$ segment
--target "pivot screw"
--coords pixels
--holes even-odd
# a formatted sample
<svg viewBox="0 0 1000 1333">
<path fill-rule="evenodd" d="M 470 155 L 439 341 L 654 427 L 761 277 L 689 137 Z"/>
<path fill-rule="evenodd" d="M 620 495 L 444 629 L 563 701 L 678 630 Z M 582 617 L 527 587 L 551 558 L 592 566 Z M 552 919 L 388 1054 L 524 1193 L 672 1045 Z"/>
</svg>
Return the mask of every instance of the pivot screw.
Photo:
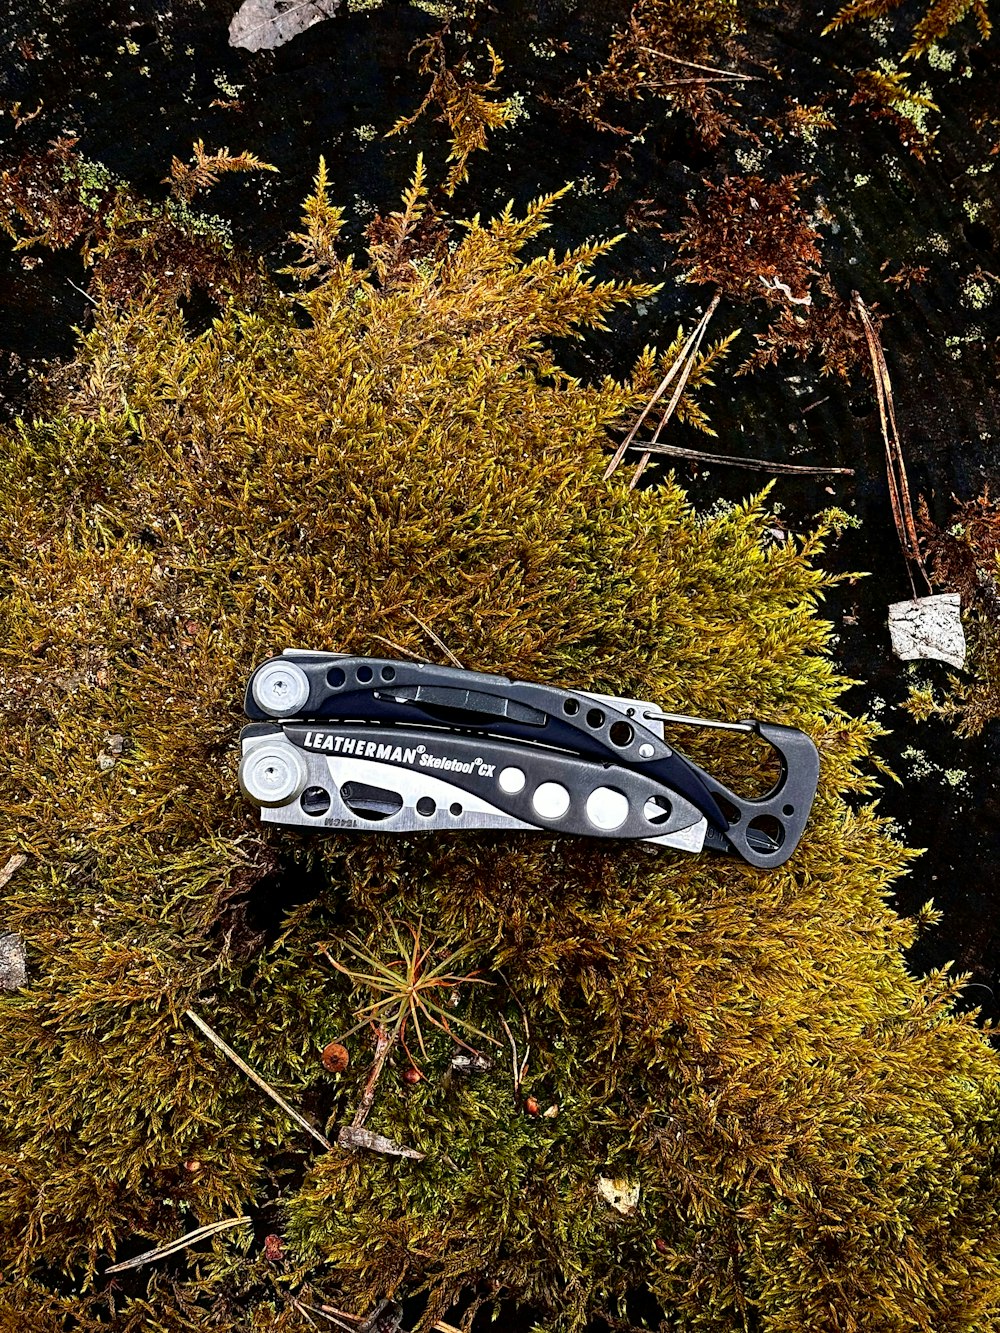
<svg viewBox="0 0 1000 1333">
<path fill-rule="evenodd" d="M 655 751 L 653 746 L 648 743 L 644 743 L 639 746 L 638 753 L 641 758 L 646 759 L 653 757 Z"/>
<path fill-rule="evenodd" d="M 261 710 L 273 716 L 288 716 L 298 711 L 307 701 L 310 691 L 309 679 L 300 667 L 280 659 L 275 659 L 260 668 L 254 676 L 251 694 Z"/>
<path fill-rule="evenodd" d="M 245 755 L 240 765 L 239 780 L 243 792 L 251 801 L 263 807 L 274 807 L 286 804 L 301 793 L 308 778 L 308 767 L 301 755 L 290 744 L 273 744 L 257 745 Z"/>
</svg>

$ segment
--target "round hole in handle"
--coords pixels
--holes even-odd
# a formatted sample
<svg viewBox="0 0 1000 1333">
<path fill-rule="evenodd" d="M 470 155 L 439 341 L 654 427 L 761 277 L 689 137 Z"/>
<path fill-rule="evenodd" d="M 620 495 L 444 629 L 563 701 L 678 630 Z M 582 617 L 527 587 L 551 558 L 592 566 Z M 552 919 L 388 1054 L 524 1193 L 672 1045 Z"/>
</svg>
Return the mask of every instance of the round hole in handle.
<svg viewBox="0 0 1000 1333">
<path fill-rule="evenodd" d="M 597 708 L 593 708 L 587 711 L 586 718 L 587 724 L 593 729 L 597 729 L 603 726 L 605 719 L 605 715 L 602 709 Z"/>
<path fill-rule="evenodd" d="M 381 668 L 380 674 L 383 681 L 390 682 L 394 680 L 396 675 L 395 669 L 391 666 L 385 666 Z"/>
<path fill-rule="evenodd" d="M 595 828 L 608 832 L 620 828 L 627 820 L 629 813 L 629 802 L 625 794 L 613 788 L 600 786 L 592 791 L 586 801 L 586 811 L 588 818 Z"/>
<path fill-rule="evenodd" d="M 792 804 L 787 804 L 782 807 L 782 811 L 785 816 L 792 816 L 795 812 L 795 808 Z"/>
<path fill-rule="evenodd" d="M 434 814 L 436 810 L 436 803 L 430 796 L 423 796 L 416 801 L 416 810 L 421 816 L 428 817 Z"/>
<path fill-rule="evenodd" d="M 553 820 L 561 818 L 568 811 L 570 804 L 570 792 L 560 783 L 548 781 L 539 785 L 534 792 L 531 799 L 531 803 L 534 810 L 542 819 Z"/>
<path fill-rule="evenodd" d="M 769 815 L 759 815 L 749 822 L 746 831 L 746 841 L 755 851 L 766 854 L 779 851 L 785 839 L 785 828 L 776 817 Z"/>
<path fill-rule="evenodd" d="M 326 814 L 331 804 L 331 795 L 325 788 L 318 786 L 310 786 L 304 791 L 300 799 L 300 806 L 304 813 L 312 817 L 319 817 Z"/>
<path fill-rule="evenodd" d="M 643 806 L 643 815 L 650 824 L 661 825 L 669 819 L 672 811 L 670 800 L 665 796 L 657 794 L 648 798 Z"/>
<path fill-rule="evenodd" d="M 357 669 L 357 677 L 358 681 L 365 684 L 371 681 L 373 677 L 373 672 L 370 666 L 362 666 Z"/>
<path fill-rule="evenodd" d="M 580 704 L 575 698 L 569 698 L 564 703 L 563 707 L 566 714 L 572 716 L 579 712 Z"/>
<path fill-rule="evenodd" d="M 334 667 L 326 674 L 327 685 L 331 688 L 337 689 L 342 687 L 346 681 L 346 676 L 344 671 L 338 667 Z"/>
<path fill-rule="evenodd" d="M 449 807 L 450 813 L 453 817 L 457 817 L 461 816 L 463 812 L 463 808 L 461 804 L 457 802 L 453 802 Z"/>
<path fill-rule="evenodd" d="M 611 724 L 609 731 L 609 736 L 613 744 L 619 747 L 626 747 L 632 742 L 634 735 L 634 731 L 632 727 L 629 723 L 622 720 L 618 720 Z"/>
</svg>

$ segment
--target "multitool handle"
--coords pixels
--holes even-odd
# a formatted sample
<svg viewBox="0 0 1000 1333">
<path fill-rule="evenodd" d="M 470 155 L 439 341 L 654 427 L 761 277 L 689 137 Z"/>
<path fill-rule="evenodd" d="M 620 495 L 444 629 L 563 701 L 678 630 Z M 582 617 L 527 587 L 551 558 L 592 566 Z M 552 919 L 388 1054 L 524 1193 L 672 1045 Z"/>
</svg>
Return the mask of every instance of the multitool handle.
<svg viewBox="0 0 1000 1333">
<path fill-rule="evenodd" d="M 582 693 L 465 670 L 385 659 L 291 652 L 264 663 L 250 678 L 245 703 L 247 715 L 256 720 L 364 721 L 405 725 L 429 724 L 454 730 L 474 730 L 557 748 L 630 768 L 649 765 L 654 776 L 692 802 L 721 833 L 728 822 L 697 767 L 680 755 L 638 717 Z"/>
<path fill-rule="evenodd" d="M 819 754 L 812 740 L 803 731 L 783 725 L 753 721 L 746 728 L 772 746 L 779 755 L 781 767 L 779 779 L 770 792 L 758 799 L 743 799 L 703 770 L 698 770 L 727 815 L 728 824 L 722 835 L 726 843 L 752 865 L 764 869 L 776 868 L 788 860 L 798 843 L 809 815 L 817 787 L 819 772 Z M 716 846 L 716 839 L 709 834 L 708 843 Z"/>
<path fill-rule="evenodd" d="M 634 709 L 619 710 L 609 700 L 551 686 L 512 680 L 503 676 L 395 660 L 293 650 L 260 665 L 249 681 L 245 704 L 248 717 L 261 721 L 307 720 L 379 723 L 491 734 L 562 750 L 645 774 L 685 797 L 708 821 L 707 843 L 720 850 L 734 850 L 752 865 L 769 870 L 782 864 L 793 853 L 808 817 L 818 781 L 819 757 L 812 740 L 798 729 L 758 721 L 721 725 L 755 734 L 777 750 L 782 767 L 774 789 L 758 800 L 743 799 L 665 742 Z M 702 725 L 705 720 L 673 718 Z"/>
</svg>

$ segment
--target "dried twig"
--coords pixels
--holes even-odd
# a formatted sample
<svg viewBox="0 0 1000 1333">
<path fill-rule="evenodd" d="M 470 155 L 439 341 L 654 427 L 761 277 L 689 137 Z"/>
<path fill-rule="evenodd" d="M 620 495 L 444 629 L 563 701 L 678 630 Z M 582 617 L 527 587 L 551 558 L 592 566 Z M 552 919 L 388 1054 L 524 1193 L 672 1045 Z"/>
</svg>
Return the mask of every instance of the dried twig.
<svg viewBox="0 0 1000 1333">
<path fill-rule="evenodd" d="M 739 73 L 697 63 L 645 46 L 639 46 L 639 50 L 670 62 L 690 68 L 704 71 L 720 78 L 726 78 L 738 81 L 762 81 L 760 76 L 752 76 Z"/>
<path fill-rule="evenodd" d="M 67 282 L 81 295 L 95 306 L 99 304 L 92 294 L 88 292 L 70 279 L 67 277 Z"/>
<path fill-rule="evenodd" d="M 683 458 L 706 463 L 735 466 L 754 470 L 785 474 L 822 475 L 834 474 L 855 476 L 855 469 L 842 467 L 797 465 L 742 456 L 713 454 L 677 446 L 642 442 L 631 446 L 634 450 Z"/>
<path fill-rule="evenodd" d="M 0 888 L 5 887 L 15 873 L 25 865 L 27 861 L 27 857 L 22 854 L 12 854 L 0 872 Z"/>
<path fill-rule="evenodd" d="M 503 1016 L 499 1015 L 499 1020 L 510 1044 L 512 1052 L 512 1065 L 513 1081 L 515 1097 L 520 1097 L 522 1083 L 527 1070 L 530 1053 L 530 1044 L 526 1045 L 524 1056 L 520 1061 L 515 1040 L 506 1021 Z M 527 1036 L 527 1025 L 525 1021 L 526 1034 Z"/>
<path fill-rule="evenodd" d="M 677 383 L 653 437 L 654 444 L 676 408 L 695 363 L 706 328 L 721 298 L 717 291 L 707 310 L 684 344 L 675 360 L 626 437 L 616 449 L 604 473 L 604 480 L 608 479 L 618 467 L 644 421 L 654 406 L 665 393 L 676 378 Z M 634 488 L 649 458 L 644 456 L 630 484 L 630 489 Z"/>
<path fill-rule="evenodd" d="M 210 1236 L 239 1225 L 250 1224 L 252 1220 L 249 1216 L 242 1216 L 205 1225 L 159 1247 L 142 1253 L 130 1259 L 111 1266 L 104 1270 L 105 1274 L 112 1274 L 140 1267 L 149 1262 L 172 1255 Z"/>
<path fill-rule="evenodd" d="M 288 1299 L 292 1305 L 303 1315 L 311 1327 L 319 1327 L 309 1314 L 309 1309 L 295 1298 L 289 1295 Z M 327 1318 L 329 1317 L 321 1314 L 321 1317 Z M 339 1327 L 349 1327 L 344 1324 Z M 315 1311 L 317 1314 L 322 1312 Z M 331 1320 L 331 1322 L 340 1322 L 336 1321 Z"/>
<path fill-rule="evenodd" d="M 323 1319 L 350 1333 L 354 1333 L 355 1325 L 346 1323 L 326 1312 L 326 1307 L 322 1308 L 304 1304 L 294 1297 L 289 1297 L 291 1304 L 306 1316 L 307 1320 L 313 1327 L 317 1326 L 308 1312 L 319 1315 Z"/>
<path fill-rule="evenodd" d="M 348 1313 L 330 1305 L 325 1305 L 320 1308 L 329 1316 L 334 1316 L 342 1320 L 350 1321 L 347 1325 L 340 1325 L 361 1331 L 369 1319 Z M 437 1333 L 462 1333 L 458 1327 L 439 1319 L 430 1327 Z M 308 1307 L 314 1311 L 317 1307 Z"/>
<path fill-rule="evenodd" d="M 432 659 L 405 648 L 386 637 L 371 633 L 370 637 L 400 653 L 414 660 L 430 664 Z"/>
<path fill-rule="evenodd" d="M 408 611 L 409 615 L 432 640 L 435 644 L 449 659 L 457 668 L 464 669 L 463 665 L 455 655 L 445 644 L 435 632 L 427 625 L 412 611 Z"/>
<path fill-rule="evenodd" d="M 885 446 L 890 497 L 894 518 L 914 597 L 918 598 L 912 569 L 919 569 L 930 593 L 933 589 L 922 556 L 910 496 L 907 474 L 895 417 L 893 393 L 883 349 L 868 310 L 859 293 L 853 292 L 853 299 L 861 321 L 871 358 L 882 432 Z"/>
<path fill-rule="evenodd" d="M 359 1129 L 363 1126 L 373 1106 L 376 1086 L 389 1053 L 399 1034 L 398 1028 L 390 1032 L 380 1025 L 376 1029 L 376 1044 L 374 1060 L 366 1082 L 362 1097 L 352 1121 L 352 1129 Z"/>
<path fill-rule="evenodd" d="M 249 1078 L 306 1131 L 329 1151 L 333 1148 L 331 1142 L 295 1109 L 260 1075 L 255 1071 L 220 1037 L 194 1011 L 187 1009 L 186 1015 L 209 1039 L 222 1052 Z"/>
</svg>

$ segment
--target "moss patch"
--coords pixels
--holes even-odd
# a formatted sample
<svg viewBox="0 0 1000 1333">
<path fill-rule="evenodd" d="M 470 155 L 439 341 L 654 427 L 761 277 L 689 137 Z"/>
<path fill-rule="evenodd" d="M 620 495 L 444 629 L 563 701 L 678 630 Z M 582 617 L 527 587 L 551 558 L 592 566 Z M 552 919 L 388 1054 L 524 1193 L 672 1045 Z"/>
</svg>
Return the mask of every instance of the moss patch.
<svg viewBox="0 0 1000 1333">
<path fill-rule="evenodd" d="M 3 926 L 26 940 L 29 985 L 0 999 L 0 1317 L 7 1327 L 153 1329 L 306 1329 L 312 1303 L 367 1313 L 380 1296 L 423 1297 L 422 1329 L 453 1307 L 514 1300 L 549 1329 L 579 1329 L 595 1315 L 629 1328 L 627 1299 L 642 1297 L 675 1329 L 984 1330 L 997 1315 L 997 1062 L 943 975 L 913 980 L 900 957 L 916 930 L 884 905 L 906 856 L 863 799 L 869 724 L 844 717 L 816 603 L 828 581 L 814 563 L 823 541 L 771 542 L 763 500 L 700 518 L 674 483 L 640 494 L 601 480 L 607 432 L 644 402 L 654 357 L 633 383 L 580 384 L 561 373 L 550 347 L 650 289 L 597 282 L 588 271 L 607 246 L 530 256 L 552 201 L 453 233 L 426 212 L 419 185 L 378 229 L 367 271 L 337 254 L 340 217 L 320 182 L 306 209 L 296 299 L 267 286 L 227 298 L 208 331 L 192 334 L 168 289 L 99 305 L 57 409 L 0 439 L 1 862 L 16 851 L 29 858 L 0 891 Z M 762 716 L 806 728 L 822 749 L 821 790 L 800 850 L 779 872 L 757 873 L 739 861 L 545 837 L 306 837 L 262 829 L 235 789 L 242 686 L 254 663 L 281 646 L 432 653 L 415 614 L 474 668 L 657 699 L 667 708 L 725 717 Z M 357 1035 L 346 1074 L 327 1074 L 319 1056 L 368 999 L 317 950 L 355 932 L 391 963 L 400 924 L 420 922 L 443 956 L 458 951 L 496 985 L 463 989 L 457 1013 L 501 1042 L 491 1070 L 471 1077 L 451 1069 L 454 1043 L 430 1027 L 425 1082 L 407 1084 L 401 1060 L 384 1070 L 369 1127 L 426 1153 L 421 1163 L 316 1147 L 182 1018 L 192 1006 L 294 1104 L 333 1131 L 358 1105 L 372 1052 Z M 244 1210 L 256 1225 L 109 1283 L 106 1264 Z M 522 1005 L 532 1041 L 524 1088 L 544 1116 L 515 1096 L 500 1018 L 520 1034 Z M 622 1214 L 597 1194 L 601 1176 L 638 1186 L 638 1203 Z M 730 763 L 732 781 L 761 780 L 753 754 Z M 699 762 L 722 762 L 717 739 L 689 745 Z"/>
</svg>

